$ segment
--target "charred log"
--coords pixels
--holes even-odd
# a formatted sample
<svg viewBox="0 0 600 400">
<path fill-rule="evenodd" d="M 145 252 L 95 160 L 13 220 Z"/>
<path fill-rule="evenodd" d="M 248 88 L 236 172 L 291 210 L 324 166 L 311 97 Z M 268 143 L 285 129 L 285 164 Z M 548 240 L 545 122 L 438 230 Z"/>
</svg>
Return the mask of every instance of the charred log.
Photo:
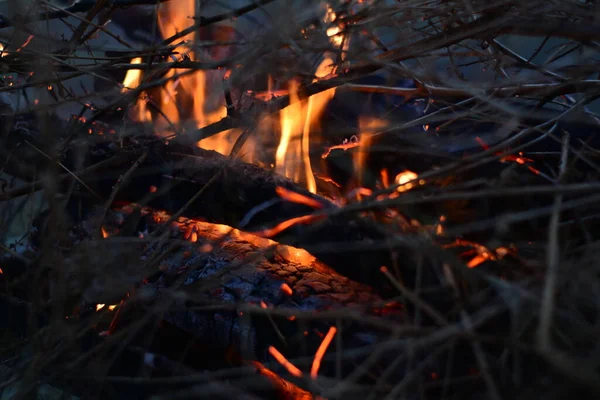
<svg viewBox="0 0 600 400">
<path fill-rule="evenodd" d="M 383 294 L 392 287 L 378 269 L 383 265 L 392 265 L 395 260 L 402 259 L 401 274 L 407 282 L 413 282 L 415 263 L 413 247 L 420 244 L 398 239 L 390 246 L 389 236 L 367 218 L 349 214 L 333 216 L 336 206 L 329 199 L 312 194 L 285 178 L 257 166 L 228 158 L 218 153 L 197 148 L 192 149 L 152 138 L 145 138 L 117 147 L 116 143 L 110 142 L 95 146 L 88 150 L 87 166 L 113 159 L 118 150 L 120 158 L 129 153 L 128 161 L 108 166 L 98 173 L 85 175 L 85 186 L 74 192 L 71 204 L 78 210 L 91 209 L 90 204 L 97 202 L 89 188 L 106 200 L 114 192 L 114 202 L 138 203 L 171 213 L 181 212 L 189 218 L 224 224 L 252 232 L 266 231 L 284 221 L 311 215 L 310 225 L 299 224 L 270 237 L 280 242 L 305 249 L 344 276 L 373 286 Z M 317 207 L 286 201 L 277 194 L 277 188 L 284 188 L 314 201 Z M 128 182 L 119 182 L 134 162 L 145 150 L 148 154 L 132 174 Z"/>
</svg>

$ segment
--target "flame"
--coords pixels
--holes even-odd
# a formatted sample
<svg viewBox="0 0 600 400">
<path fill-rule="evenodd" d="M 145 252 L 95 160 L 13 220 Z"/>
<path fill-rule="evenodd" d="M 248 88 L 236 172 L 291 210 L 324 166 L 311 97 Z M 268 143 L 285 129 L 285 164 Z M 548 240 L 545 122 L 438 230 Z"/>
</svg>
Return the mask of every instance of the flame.
<svg viewBox="0 0 600 400">
<path fill-rule="evenodd" d="M 294 132 L 302 113 L 302 105 L 299 100 L 297 92 L 299 86 L 296 80 L 292 80 L 289 85 L 290 105 L 282 110 L 280 114 L 281 137 L 279 145 L 276 152 L 276 172 L 294 180 L 298 180 L 299 176 L 299 168 L 296 168 L 298 161 L 297 159 L 301 150 L 299 146 L 294 146 L 293 150 L 287 151 L 290 144 L 294 138 Z M 297 139 L 293 141 L 297 144 Z"/>
<path fill-rule="evenodd" d="M 368 151 L 372 143 L 372 138 L 376 131 L 384 128 L 387 124 L 386 122 L 380 119 L 363 117 L 359 119 L 359 124 L 360 138 L 358 142 L 358 152 L 353 154 L 353 159 L 354 169 L 356 176 L 356 182 L 359 187 L 363 184 L 363 175 L 368 154 Z"/>
<path fill-rule="evenodd" d="M 209 77 L 206 72 L 199 70 L 191 73 L 187 70 L 170 68 L 163 77 L 169 80 L 162 90 L 156 104 L 160 110 L 155 117 L 146 107 L 146 94 L 142 93 L 134 109 L 133 118 L 138 121 L 152 123 L 155 127 L 158 134 L 167 135 L 172 128 L 181 129 L 190 129 L 201 128 L 217 121 L 228 114 L 222 98 L 217 99 L 219 103 L 211 96 L 206 96 L 209 88 L 212 92 L 219 93 L 209 86 Z M 158 25 L 163 38 L 168 38 L 193 25 L 196 9 L 194 0 L 174 0 L 159 4 Z M 182 37 L 173 50 L 172 61 L 181 61 L 187 59 L 194 61 L 200 61 L 205 56 L 199 51 L 193 51 L 190 47 L 197 39 L 195 32 Z M 214 150 L 225 154 L 232 150 L 233 142 L 230 138 L 231 134 L 239 131 L 230 130 L 198 142 L 198 146 L 210 150 Z M 139 86 L 142 75 L 141 70 L 129 70 L 123 82 L 123 91 Z M 141 58 L 133 58 L 132 63 L 141 63 Z"/>
<path fill-rule="evenodd" d="M 105 239 L 109 237 L 109 234 L 103 226 L 101 228 L 101 233 L 103 238 Z"/>
<path fill-rule="evenodd" d="M 324 91 L 309 97 L 308 101 L 300 102 L 298 94 L 298 81 L 292 80 L 289 85 L 290 105 L 281 111 L 280 116 L 281 139 L 276 154 L 276 172 L 296 181 L 301 180 L 303 170 L 307 189 L 312 193 L 316 193 L 316 181 L 312 170 L 309 151 L 310 147 L 310 129 L 321 116 L 326 106 L 335 94 L 335 88 Z M 331 64 L 333 60 L 327 56 L 318 67 L 315 73 L 316 80 L 328 76 L 332 70 Z"/>
<path fill-rule="evenodd" d="M 335 94 L 336 89 L 332 88 L 309 97 L 306 102 L 299 102 L 298 93 L 298 83 L 293 79 L 289 84 L 290 105 L 281 111 L 280 116 L 281 139 L 276 154 L 276 171 L 296 181 L 300 180 L 303 171 L 307 189 L 312 193 L 316 193 L 316 181 L 312 170 L 310 158 L 310 128 L 318 121 L 329 102 Z M 335 73 L 334 60 L 332 54 L 326 54 L 316 69 L 314 82 L 327 77 Z M 331 43 L 338 48 L 342 45 L 343 39 L 339 28 L 334 27 L 327 29 L 327 34 L 330 38 Z M 325 22 L 334 22 L 336 18 L 334 11 L 329 7 L 325 16 Z M 273 91 L 269 83 L 269 92 Z"/>
<path fill-rule="evenodd" d="M 157 96 L 153 96 L 153 112 L 147 109 L 147 94 L 141 93 L 132 113 L 132 117 L 138 121 L 152 123 L 158 134 L 167 135 L 175 130 L 183 132 L 187 130 L 202 128 L 227 116 L 227 110 L 220 85 L 213 84 L 226 76 L 227 72 L 190 71 L 186 69 L 171 68 L 163 75 L 167 82 Z M 335 93 L 335 89 L 330 89 L 312 96 L 306 100 L 300 101 L 298 94 L 299 83 L 293 80 L 289 82 L 290 105 L 280 111 L 279 125 L 281 136 L 275 157 L 275 167 L 277 172 L 296 181 L 304 181 L 308 190 L 316 194 L 316 181 L 312 169 L 310 157 L 310 132 Z M 196 0 L 173 0 L 159 4 L 158 15 L 158 26 L 163 38 L 169 38 L 193 25 L 197 11 Z M 174 44 L 171 61 L 191 60 L 196 61 L 219 58 L 214 49 L 206 52 L 192 48 L 192 44 L 199 39 L 197 32 L 193 32 L 178 39 Z M 202 140 L 197 146 L 225 154 L 230 152 L 237 137 L 241 131 L 237 129 L 232 129 Z M 326 53 L 315 71 L 315 81 L 332 75 L 335 71 L 333 54 Z M 333 25 L 326 31 L 334 47 L 347 46 L 349 40 L 344 40 L 344 35 L 341 28 Z M 129 70 L 123 82 L 123 91 L 137 87 L 142 81 L 142 70 Z M 253 162 L 256 143 L 249 142 L 243 156 L 246 161 Z M 328 8 L 325 18 L 325 22 L 339 24 L 332 9 Z M 276 93 L 270 80 L 268 94 Z M 134 58 L 131 63 L 141 63 L 141 58 Z M 231 35 L 233 30 L 227 32 L 224 28 L 225 35 Z M 232 39 L 229 37 L 221 37 L 218 39 Z"/>
<path fill-rule="evenodd" d="M 105 304 L 96 304 L 96 312 L 100 311 L 101 309 L 105 307 Z"/>
<path fill-rule="evenodd" d="M 141 82 L 142 78 L 142 70 L 135 69 L 131 69 L 127 71 L 127 72 L 125 77 L 123 81 L 123 85 L 122 92 L 125 92 L 131 89 L 133 89 L 139 86 Z M 142 64 L 142 57 L 136 57 L 131 60 L 131 64 Z"/>
</svg>

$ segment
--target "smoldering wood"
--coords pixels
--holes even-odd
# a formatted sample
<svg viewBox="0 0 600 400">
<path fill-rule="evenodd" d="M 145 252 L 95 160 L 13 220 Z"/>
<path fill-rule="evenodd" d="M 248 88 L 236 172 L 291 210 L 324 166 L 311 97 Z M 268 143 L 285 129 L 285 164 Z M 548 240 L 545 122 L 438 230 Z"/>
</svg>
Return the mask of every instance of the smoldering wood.
<svg viewBox="0 0 600 400">
<path fill-rule="evenodd" d="M 311 193 L 285 178 L 261 167 L 236 160 L 231 160 L 216 152 L 184 146 L 154 138 L 138 138 L 125 145 L 110 141 L 79 150 L 88 154 L 86 165 L 94 165 L 118 154 L 129 154 L 127 161 L 120 165 L 111 165 L 96 174 L 85 175 L 84 183 L 103 198 L 109 198 L 117 185 L 115 203 L 140 203 L 172 214 L 178 212 L 192 199 L 196 196 L 183 213 L 186 217 L 228 225 L 250 232 L 254 232 L 273 227 L 283 221 L 319 212 L 326 213 L 335 209 L 335 205 L 328 199 Z M 271 239 L 305 249 L 341 274 L 357 281 L 372 285 L 383 293 L 389 287 L 387 279 L 379 272 L 379 267 L 392 263 L 389 249 L 385 244 L 386 234 L 372 222 L 359 216 L 344 215 L 331 217 L 305 225 L 296 225 Z M 315 200 L 324 206 L 321 210 L 283 200 L 275 192 L 279 186 Z M 85 187 L 81 186 L 72 197 L 72 206 L 82 210 L 91 209 L 96 200 Z M 410 278 L 413 268 L 409 240 L 403 246 L 396 244 L 396 256 L 402 259 L 403 272 Z M 120 177 L 126 174 L 133 162 L 146 150 L 149 155 L 136 169 L 129 183 L 119 184 Z M 67 155 L 67 159 L 76 157 Z"/>
<path fill-rule="evenodd" d="M 388 338 L 389 334 L 404 323 L 407 315 L 399 303 L 385 301 L 370 287 L 340 275 L 317 260 L 297 260 L 295 250 L 281 245 L 266 246 L 247 240 L 244 236 L 228 235 L 221 227 L 180 217 L 170 225 L 165 238 L 144 240 L 120 235 L 120 230 L 135 209 L 134 204 L 108 212 L 106 219 L 90 218 L 81 225 L 87 236 L 64 261 L 70 295 L 81 298 L 80 309 L 94 308 L 97 303 L 110 304 L 124 299 L 126 304 L 134 309 L 141 307 L 148 313 L 163 319 L 194 336 L 198 341 L 223 351 L 234 349 L 242 360 L 256 360 L 281 373 L 282 369 L 268 354 L 268 346 L 274 346 L 290 359 L 313 356 L 331 325 L 337 327 L 341 340 L 331 345 L 330 356 L 323 360 L 321 371 L 325 376 L 336 376 L 336 359 L 333 355 L 340 344 L 346 349 L 363 348 L 363 355 L 349 355 L 349 359 L 357 362 L 371 352 L 365 350 Z M 152 232 L 169 220 L 169 214 L 144 207 L 137 229 L 139 234 L 151 239 Z M 103 240 L 94 240 L 96 231 L 101 227 L 111 236 Z M 354 362 L 344 363 L 344 374 L 352 370 Z M 384 365 L 394 360 L 386 355 L 379 359 Z M 291 291 L 281 290 L 284 283 Z"/>
</svg>

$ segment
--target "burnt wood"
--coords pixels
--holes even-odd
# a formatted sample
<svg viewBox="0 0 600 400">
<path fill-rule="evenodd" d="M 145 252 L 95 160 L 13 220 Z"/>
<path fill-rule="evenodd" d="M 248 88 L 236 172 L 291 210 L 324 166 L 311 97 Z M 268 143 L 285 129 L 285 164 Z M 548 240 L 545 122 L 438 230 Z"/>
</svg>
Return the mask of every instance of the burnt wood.
<svg viewBox="0 0 600 400">
<path fill-rule="evenodd" d="M 293 218 L 333 211 L 336 206 L 324 197 L 310 193 L 284 177 L 255 165 L 228 158 L 217 152 L 184 146 L 150 137 L 143 137 L 117 144 L 111 141 L 101 142 L 86 149 L 86 167 L 119 156 L 130 154 L 125 163 L 107 166 L 97 173 L 87 174 L 84 180 L 88 188 L 79 185 L 71 199 L 72 209 L 89 210 L 99 201 L 87 188 L 107 200 L 116 189 L 115 203 L 138 203 L 174 214 L 187 205 L 182 214 L 189 218 L 228 225 L 250 232 L 256 232 L 275 227 L 279 223 Z M 370 219 L 357 215 L 345 214 L 337 216 L 330 216 L 313 222 L 294 226 L 273 237 L 276 241 L 305 249 L 344 276 L 372 286 L 382 294 L 396 295 L 388 281 L 379 270 L 382 265 L 391 265 L 393 261 L 401 259 L 402 274 L 406 281 L 413 282 L 416 262 L 412 243 L 395 240 L 393 247 L 388 235 Z M 279 186 L 316 200 L 323 208 L 316 209 L 281 199 L 275 191 Z M 132 173 L 129 182 L 119 182 L 143 152 L 148 154 Z M 66 160 L 75 159 L 75 152 L 71 151 Z"/>
</svg>

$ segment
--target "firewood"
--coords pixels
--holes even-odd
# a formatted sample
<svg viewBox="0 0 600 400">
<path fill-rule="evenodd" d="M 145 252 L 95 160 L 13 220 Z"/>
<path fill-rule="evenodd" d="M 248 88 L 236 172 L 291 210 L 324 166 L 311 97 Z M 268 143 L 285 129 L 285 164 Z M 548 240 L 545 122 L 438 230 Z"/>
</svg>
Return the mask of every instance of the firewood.
<svg viewBox="0 0 600 400">
<path fill-rule="evenodd" d="M 370 287 L 342 276 L 304 251 L 223 226 L 180 217 L 170 223 L 166 235 L 159 239 L 151 239 L 151 233 L 170 220 L 169 214 L 149 208 L 141 209 L 139 240 L 134 242 L 119 234 L 122 225 L 135 208 L 135 204 L 108 211 L 105 221 L 89 219 L 83 227 L 91 238 L 100 223 L 108 238 L 103 240 L 83 241 L 82 246 L 65 261 L 72 289 L 80 288 L 83 303 L 93 308 L 97 303 L 108 304 L 118 301 L 119 291 L 126 304 L 132 303 L 161 316 L 170 323 L 192 334 L 200 341 L 224 349 L 234 349 L 245 360 L 270 361 L 269 349 L 272 345 L 289 358 L 314 355 L 328 329 L 338 325 L 344 349 L 367 347 L 383 339 L 401 324 L 406 315 L 399 303 L 385 301 Z M 335 361 L 324 360 L 320 370 L 327 374 L 333 374 Z M 85 283 L 79 278 L 86 271 L 96 271 Z M 116 260 L 135 257 L 121 266 Z M 143 283 L 134 291 L 130 290 L 136 280 Z"/>
<path fill-rule="evenodd" d="M 93 165 L 113 157 L 118 152 L 132 154 L 124 164 L 108 166 L 95 176 L 86 175 L 85 184 L 103 198 L 114 197 L 115 204 L 137 203 L 173 214 L 181 211 L 188 218 L 229 225 L 250 232 L 262 232 L 275 227 L 282 222 L 309 215 L 313 216 L 310 224 L 299 224 L 272 236 L 273 240 L 305 249 L 341 274 L 355 280 L 373 286 L 383 293 L 388 281 L 379 271 L 380 266 L 391 263 L 390 252 L 386 246 L 382 246 L 387 236 L 368 219 L 353 215 L 327 216 L 337 208 L 332 201 L 321 196 L 310 193 L 288 179 L 258 166 L 236 160 L 231 160 L 216 152 L 169 143 L 146 137 L 146 143 L 139 139 L 128 147 L 118 149 L 110 144 L 99 145 L 90 150 L 88 164 Z M 82 186 L 75 194 L 73 202 L 77 209 L 91 209 L 90 204 L 97 200 Z M 312 207 L 285 200 L 278 195 L 278 187 L 299 194 L 315 203 Z M 120 183 L 121 177 L 126 175 L 134 160 L 142 155 L 145 150 L 149 154 L 130 175 L 129 183 Z M 407 276 L 413 268 L 409 251 L 396 248 L 397 256 L 402 257 Z M 80 208 L 81 202 L 88 203 Z"/>
</svg>

